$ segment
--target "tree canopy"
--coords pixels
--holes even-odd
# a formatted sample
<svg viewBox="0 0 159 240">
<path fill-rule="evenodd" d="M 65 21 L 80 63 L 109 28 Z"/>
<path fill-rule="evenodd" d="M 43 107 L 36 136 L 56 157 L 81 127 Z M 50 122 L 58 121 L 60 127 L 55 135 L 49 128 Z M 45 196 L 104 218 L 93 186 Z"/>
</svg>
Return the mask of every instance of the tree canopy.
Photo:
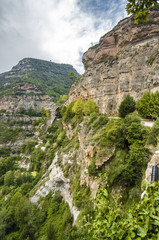
<svg viewBox="0 0 159 240">
<path fill-rule="evenodd" d="M 136 105 L 135 101 L 131 95 L 130 97 L 129 93 L 121 103 L 119 107 L 119 116 L 123 118 L 128 114 L 133 112 L 135 111 L 135 107 Z"/>
<path fill-rule="evenodd" d="M 135 15 L 134 20 L 135 18 L 135 23 L 137 24 L 142 21 L 143 22 L 147 21 L 147 20 L 149 16 L 149 14 L 148 9 L 149 9 L 157 5 L 158 1 L 159 0 L 128 0 L 128 2 L 126 8 L 128 14 L 132 14 L 131 13 Z"/>
</svg>

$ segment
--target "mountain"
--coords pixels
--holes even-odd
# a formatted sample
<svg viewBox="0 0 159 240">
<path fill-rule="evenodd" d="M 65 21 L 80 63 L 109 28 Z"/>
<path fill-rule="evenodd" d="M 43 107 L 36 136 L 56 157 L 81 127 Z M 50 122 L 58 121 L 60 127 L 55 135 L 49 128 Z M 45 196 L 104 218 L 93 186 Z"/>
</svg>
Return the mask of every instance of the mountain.
<svg viewBox="0 0 159 240">
<path fill-rule="evenodd" d="M 113 29 L 113 30 L 102 36 L 98 44 L 88 50 L 83 56 L 83 60 L 86 70 L 85 74 L 80 79 L 71 86 L 68 103 L 80 98 L 85 100 L 92 99 L 96 102 L 99 107 L 101 113 L 117 113 L 120 103 L 128 93 L 133 96 L 136 101 L 147 91 L 154 92 L 159 89 L 159 56 L 158 52 L 159 40 L 159 10 L 151 10 L 149 20 L 145 23 L 141 23 L 138 25 L 134 24 L 133 16 L 120 21 Z"/>
<path fill-rule="evenodd" d="M 0 95 L 1 97 L 6 95 L 13 94 L 21 92 L 17 86 L 17 84 L 26 82 L 35 85 L 35 86 L 39 92 L 36 93 L 40 93 L 44 95 L 49 95 L 55 102 L 59 97 L 60 95 L 64 94 L 68 94 L 69 89 L 72 83 L 79 75 L 75 69 L 71 65 L 67 64 L 60 64 L 42 60 L 30 58 L 25 58 L 20 61 L 17 65 L 13 67 L 11 71 L 1 74 L 0 75 Z M 69 75 L 72 71 L 76 77 L 70 79 Z"/>
</svg>

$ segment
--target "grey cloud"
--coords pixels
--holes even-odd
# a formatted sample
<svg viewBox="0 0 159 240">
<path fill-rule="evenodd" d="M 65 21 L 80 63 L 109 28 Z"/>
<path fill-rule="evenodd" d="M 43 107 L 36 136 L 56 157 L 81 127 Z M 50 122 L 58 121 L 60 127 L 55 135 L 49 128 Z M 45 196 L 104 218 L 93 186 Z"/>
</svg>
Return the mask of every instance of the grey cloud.
<svg viewBox="0 0 159 240">
<path fill-rule="evenodd" d="M 112 3 L 106 12 L 100 10 L 102 5 L 101 4 L 103 0 L 94 0 L 98 5 L 98 9 L 90 5 L 93 0 L 87 0 L 89 1 L 82 0 L 83 4 L 83 8 L 79 5 L 77 0 L 0 0 L 0 54 L 1 58 L 0 63 L 0 72 L 7 71 L 21 59 L 25 57 L 33 57 L 60 62 L 69 63 L 73 65 L 79 69 L 83 69 L 81 62 L 82 52 L 86 51 L 92 42 L 98 41 L 102 34 L 106 33 L 117 21 L 121 19 L 121 12 L 124 13 L 124 0 L 118 0 L 118 6 L 115 5 L 116 0 L 111 0 Z M 64 8 L 64 15 L 60 10 Z M 93 14 L 97 11 L 101 14 Z"/>
</svg>

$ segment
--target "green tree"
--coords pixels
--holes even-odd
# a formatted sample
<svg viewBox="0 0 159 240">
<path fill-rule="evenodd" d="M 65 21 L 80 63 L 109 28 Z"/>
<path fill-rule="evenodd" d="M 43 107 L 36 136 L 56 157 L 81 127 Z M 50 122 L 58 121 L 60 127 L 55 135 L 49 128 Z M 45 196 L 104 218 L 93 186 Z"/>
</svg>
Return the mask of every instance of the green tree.
<svg viewBox="0 0 159 240">
<path fill-rule="evenodd" d="M 134 14 L 135 23 L 137 24 L 141 21 L 143 22 L 147 21 L 147 20 L 149 16 L 148 8 L 149 10 L 151 7 L 156 6 L 158 1 L 156 0 L 128 0 L 128 5 L 127 3 L 126 9 L 128 14 Z"/>
<path fill-rule="evenodd" d="M 122 179 L 128 187 L 129 186 L 133 186 L 141 181 L 142 177 L 142 169 L 146 170 L 145 169 L 147 164 L 148 158 L 148 152 L 144 145 L 143 141 L 139 140 L 137 140 L 129 147 L 130 149 L 128 155 L 125 161 L 125 169 L 122 174 Z"/>
<path fill-rule="evenodd" d="M 14 176 L 13 171 L 9 170 L 11 171 L 6 172 L 4 179 L 4 184 L 8 186 L 13 185 L 14 185 Z"/>
<path fill-rule="evenodd" d="M 113 119 L 109 121 L 108 122 L 102 129 L 100 136 L 100 145 L 101 147 L 108 146 L 119 146 L 121 147 L 123 145 L 125 137 L 124 134 L 125 129 L 123 121 L 123 119 Z"/>
<path fill-rule="evenodd" d="M 99 112 L 99 108 L 98 107 L 94 101 L 89 99 L 85 105 L 84 106 L 83 112 L 85 115 L 89 115 L 94 112 Z"/>
<path fill-rule="evenodd" d="M 152 93 L 152 94 L 148 92 L 143 95 L 137 103 L 137 109 L 139 113 L 140 113 L 142 117 L 147 118 L 157 118 L 158 115 L 159 117 L 159 93 L 158 91 L 154 93 Z"/>
<path fill-rule="evenodd" d="M 119 116 L 123 118 L 128 114 L 134 112 L 135 110 L 135 108 L 136 104 L 134 99 L 128 94 L 125 98 L 121 103 L 119 107 Z"/>
<path fill-rule="evenodd" d="M 74 113 L 72 109 L 75 103 L 76 102 L 71 102 L 67 108 L 63 107 L 62 106 L 61 113 L 62 117 L 64 121 L 64 122 L 68 122 L 71 118 L 73 118 L 75 114 Z"/>
<path fill-rule="evenodd" d="M 151 96 L 149 92 L 145 93 L 140 99 L 141 100 L 138 100 L 137 104 L 137 108 L 138 112 L 143 116 L 141 117 L 149 118 L 150 116 L 151 111 L 150 108 L 150 104 Z"/>
<path fill-rule="evenodd" d="M 78 78 L 75 74 L 74 72 L 70 72 L 69 74 L 69 78 L 74 81 Z"/>
<path fill-rule="evenodd" d="M 143 140 L 143 137 L 142 132 L 143 128 L 141 124 L 142 123 L 132 122 L 130 126 L 127 127 L 127 134 L 128 142 L 131 144 L 135 142 L 137 140 Z"/>
<path fill-rule="evenodd" d="M 60 95 L 60 96 L 57 102 L 58 104 L 62 104 L 66 102 L 68 99 L 68 95 Z"/>
<path fill-rule="evenodd" d="M 84 101 L 82 99 L 78 99 L 75 103 L 73 107 L 72 108 L 72 112 L 77 115 L 82 115 L 84 107 Z"/>
</svg>

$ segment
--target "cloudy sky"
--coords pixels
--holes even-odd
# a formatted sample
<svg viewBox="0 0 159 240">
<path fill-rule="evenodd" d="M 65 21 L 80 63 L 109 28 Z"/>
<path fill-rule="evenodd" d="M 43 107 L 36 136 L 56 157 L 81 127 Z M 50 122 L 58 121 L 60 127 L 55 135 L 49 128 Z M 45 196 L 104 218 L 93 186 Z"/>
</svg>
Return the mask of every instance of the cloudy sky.
<svg viewBox="0 0 159 240">
<path fill-rule="evenodd" d="M 67 63 L 71 64 L 81 73 L 83 72 L 82 55 L 92 44 L 96 44 L 99 40 L 101 36 L 111 29 L 120 20 L 126 16 L 125 8 L 127 0 L 0 0 L 0 73 L 3 72 L 8 71 L 22 59 L 26 57 L 30 57 L 42 59 L 60 63 Z"/>
</svg>

